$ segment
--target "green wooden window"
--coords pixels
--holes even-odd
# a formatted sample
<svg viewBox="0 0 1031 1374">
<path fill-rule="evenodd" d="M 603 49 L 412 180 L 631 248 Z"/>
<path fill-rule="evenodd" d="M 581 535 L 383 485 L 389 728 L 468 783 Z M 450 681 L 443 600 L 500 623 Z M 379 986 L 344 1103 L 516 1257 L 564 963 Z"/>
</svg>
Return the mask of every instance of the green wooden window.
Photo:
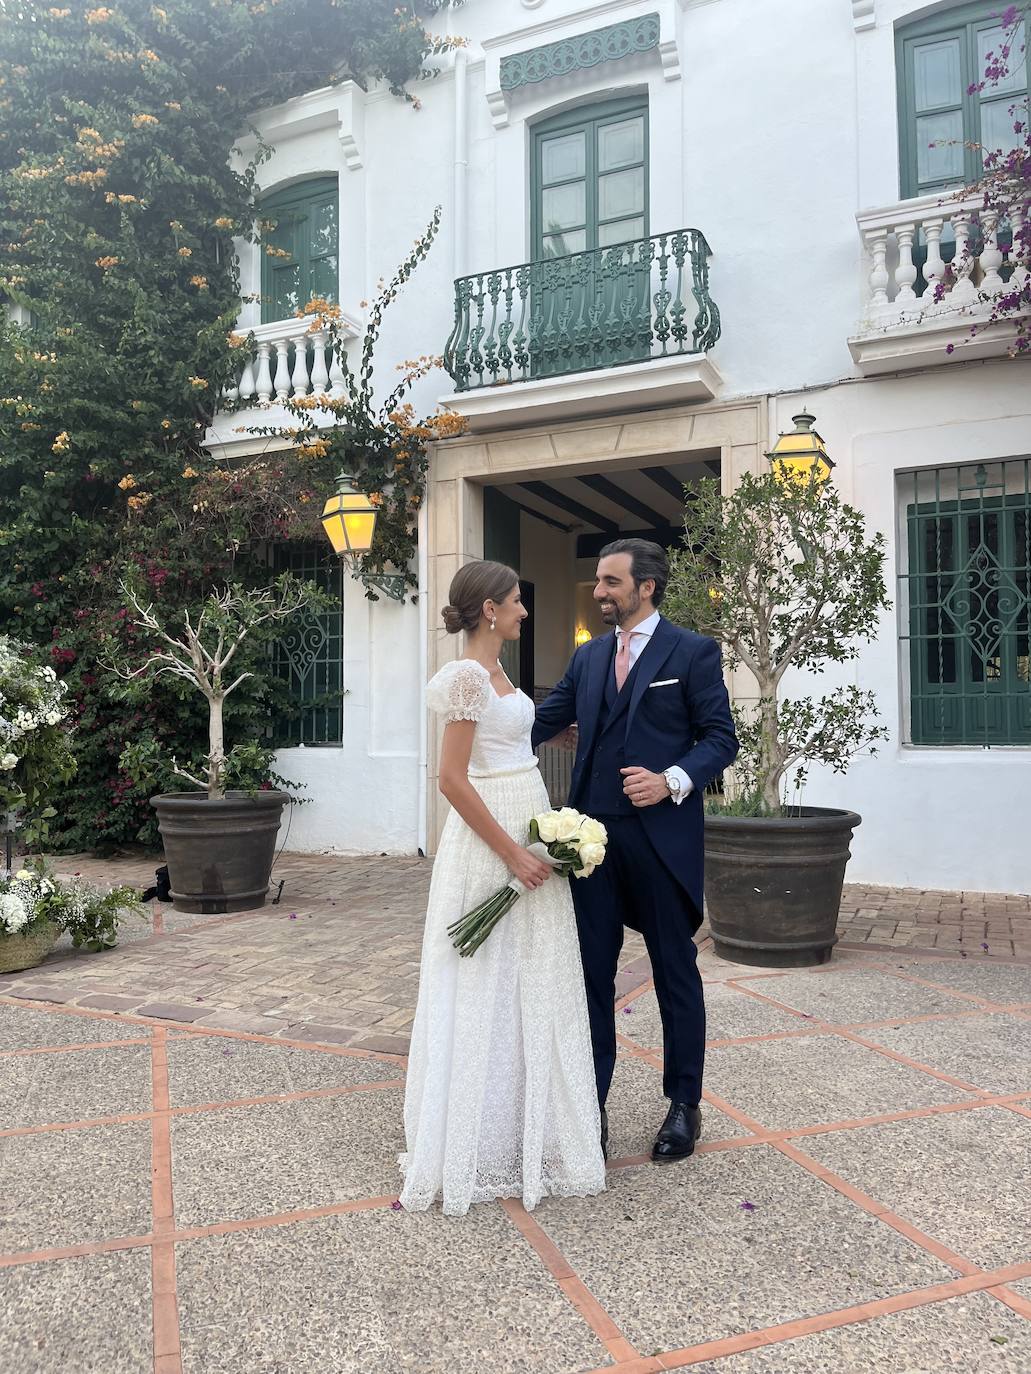
<svg viewBox="0 0 1031 1374">
<path fill-rule="evenodd" d="M 262 237 L 262 323 L 290 318 L 315 295 L 331 302 L 338 302 L 338 184 L 335 176 L 302 182 L 265 198 L 260 206 L 260 218 L 275 225 L 264 231 Z"/>
<path fill-rule="evenodd" d="M 538 261 L 648 237 L 648 133 L 646 101 L 639 97 L 571 110 L 540 123 L 533 129 L 532 182 L 531 188 L 533 259 Z"/>
<path fill-rule="evenodd" d="M 651 346 L 647 104 L 636 97 L 567 111 L 534 127 L 531 166 L 531 222 L 533 267 L 530 293 L 531 333 L 539 343 L 532 351 L 531 372 L 534 376 L 556 375 L 586 368 L 608 367 L 648 357 Z"/>
<path fill-rule="evenodd" d="M 1004 31 L 998 21 L 1002 7 L 997 0 L 984 0 L 980 3 L 955 7 L 899 28 L 896 38 L 899 107 L 901 196 L 914 197 L 975 181 L 981 172 L 982 158 L 978 146 L 1008 151 L 1018 143 L 1011 106 L 1028 100 L 1028 67 L 1023 49 L 1024 33 L 1022 24 L 1011 52 L 1009 76 L 999 83 L 971 93 L 969 88 L 983 79 L 988 52 L 998 52 Z"/>
<path fill-rule="evenodd" d="M 284 682 L 288 704 L 279 711 L 272 732 L 275 746 L 336 745 L 342 743 L 342 719 L 343 574 L 341 561 L 318 544 L 292 544 L 274 546 L 271 566 L 276 575 L 288 571 L 297 577 L 314 582 L 337 599 L 339 605 L 326 615 L 295 617 L 275 643 L 272 656 L 274 673 Z"/>
<path fill-rule="evenodd" d="M 910 679 L 911 743 L 927 745 L 1031 745 L 1031 680 L 1029 676 L 1031 597 L 1031 458 L 912 472 L 899 477 L 906 530 L 906 562 L 900 576 L 900 623 L 909 625 L 902 637 L 908 654 Z"/>
</svg>

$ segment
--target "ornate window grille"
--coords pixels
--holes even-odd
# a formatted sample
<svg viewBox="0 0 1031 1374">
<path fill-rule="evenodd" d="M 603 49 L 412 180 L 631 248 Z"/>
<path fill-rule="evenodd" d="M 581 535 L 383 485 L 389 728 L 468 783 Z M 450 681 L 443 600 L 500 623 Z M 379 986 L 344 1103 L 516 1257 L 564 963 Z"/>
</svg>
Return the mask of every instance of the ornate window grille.
<svg viewBox="0 0 1031 1374">
<path fill-rule="evenodd" d="M 318 544 L 275 545 L 271 553 L 274 574 L 289 572 L 301 579 L 313 581 L 337 599 L 337 607 L 327 615 L 295 617 L 273 647 L 273 670 L 286 684 L 290 705 L 278 715 L 271 730 L 275 747 L 338 745 L 342 743 L 343 651 L 343 571 L 341 562 Z"/>
<path fill-rule="evenodd" d="M 1031 458 L 918 470 L 899 475 L 901 525 L 898 609 L 904 664 L 909 674 L 907 740 L 916 745 L 1031 745 Z"/>
</svg>

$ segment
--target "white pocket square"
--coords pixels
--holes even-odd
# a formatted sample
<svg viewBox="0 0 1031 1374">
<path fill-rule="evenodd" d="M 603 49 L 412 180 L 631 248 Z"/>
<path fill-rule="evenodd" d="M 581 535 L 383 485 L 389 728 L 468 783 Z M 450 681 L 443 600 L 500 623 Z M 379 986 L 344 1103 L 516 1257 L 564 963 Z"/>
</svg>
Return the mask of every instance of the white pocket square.
<svg viewBox="0 0 1031 1374">
<path fill-rule="evenodd" d="M 677 684 L 681 680 L 678 678 L 669 679 L 653 682 L 649 685 L 649 689 Z"/>
</svg>

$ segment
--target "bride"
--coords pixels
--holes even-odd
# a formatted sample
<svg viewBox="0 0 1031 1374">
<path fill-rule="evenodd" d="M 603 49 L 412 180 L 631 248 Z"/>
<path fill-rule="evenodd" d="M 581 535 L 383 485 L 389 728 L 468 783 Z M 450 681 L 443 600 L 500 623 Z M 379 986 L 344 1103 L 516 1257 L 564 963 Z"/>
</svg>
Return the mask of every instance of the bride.
<svg viewBox="0 0 1031 1374">
<path fill-rule="evenodd" d="M 526 849 L 529 820 L 550 805 L 530 742 L 534 703 L 509 682 L 498 660 L 501 645 L 519 638 L 526 612 L 513 569 L 485 560 L 464 565 L 453 580 L 443 616 L 448 633 L 467 632 L 466 656 L 447 665 L 429 682 L 428 703 L 446 719 L 439 768 L 439 789 L 451 804 L 434 864 L 425 928 L 417 1010 L 413 1029 L 404 1110 L 407 1151 L 399 1157 L 405 1181 L 399 1200 L 408 1211 L 427 1209 L 438 1197 L 446 1214 L 464 1215 L 472 1202 L 518 1196 L 530 1210 L 546 1195 L 585 1196 L 604 1190 L 605 1170 L 586 998 L 570 887 Z M 473 956 L 462 958 L 453 947 L 446 928 L 513 877 L 528 889 Z"/>
</svg>

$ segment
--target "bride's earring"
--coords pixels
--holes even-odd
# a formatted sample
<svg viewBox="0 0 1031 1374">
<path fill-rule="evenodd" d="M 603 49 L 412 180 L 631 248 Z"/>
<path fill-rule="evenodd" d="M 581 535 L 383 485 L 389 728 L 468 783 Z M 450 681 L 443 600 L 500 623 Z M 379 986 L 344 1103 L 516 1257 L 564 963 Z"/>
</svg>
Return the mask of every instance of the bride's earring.
<svg viewBox="0 0 1031 1374">
<path fill-rule="evenodd" d="M 492 615 L 489 623 L 491 632 L 495 631 L 496 627 L 496 618 Z"/>
</svg>

